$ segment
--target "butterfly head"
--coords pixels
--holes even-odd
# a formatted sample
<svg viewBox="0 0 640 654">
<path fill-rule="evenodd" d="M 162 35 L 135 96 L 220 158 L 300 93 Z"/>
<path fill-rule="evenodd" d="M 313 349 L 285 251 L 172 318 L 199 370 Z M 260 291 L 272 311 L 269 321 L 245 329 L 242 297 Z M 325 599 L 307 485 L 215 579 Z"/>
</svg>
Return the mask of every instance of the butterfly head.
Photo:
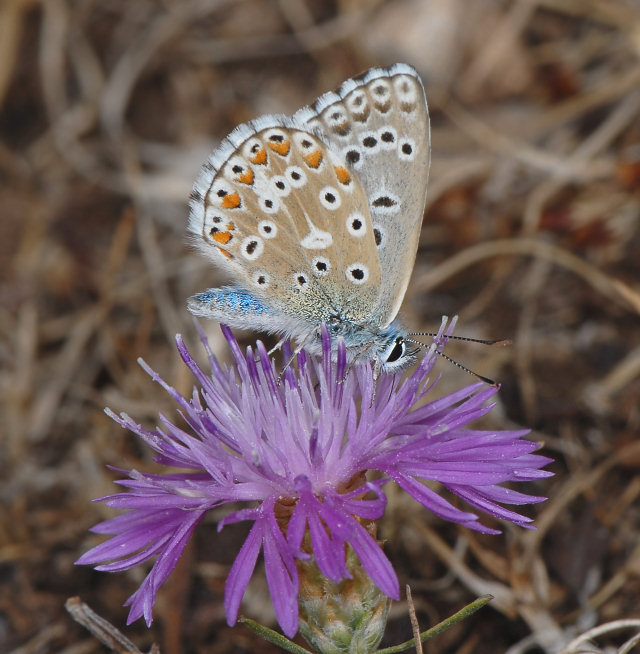
<svg viewBox="0 0 640 654">
<path fill-rule="evenodd" d="M 340 337 L 344 339 L 351 360 L 371 360 L 377 370 L 387 372 L 397 372 L 411 365 L 415 359 L 419 349 L 412 344 L 405 329 L 395 322 L 383 330 L 378 330 L 368 325 L 361 325 L 348 321 L 335 320 L 328 323 L 327 327 L 332 338 Z"/>
</svg>

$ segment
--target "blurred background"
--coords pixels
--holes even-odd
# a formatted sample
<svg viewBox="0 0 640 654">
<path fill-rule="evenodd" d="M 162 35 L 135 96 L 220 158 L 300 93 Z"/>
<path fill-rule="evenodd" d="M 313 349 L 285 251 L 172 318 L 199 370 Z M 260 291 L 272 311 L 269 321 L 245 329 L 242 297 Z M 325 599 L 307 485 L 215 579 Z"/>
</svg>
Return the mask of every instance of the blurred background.
<svg viewBox="0 0 640 654">
<path fill-rule="evenodd" d="M 113 575 L 73 566 L 74 559 L 99 541 L 87 528 L 115 513 L 89 500 L 116 491 L 108 465 L 153 471 L 150 451 L 103 414 L 106 405 L 152 427 L 159 410 L 175 416 L 171 402 L 135 363 L 140 355 L 171 384 L 189 395 L 192 383 L 174 350 L 173 336 L 180 331 L 194 352 L 201 352 L 184 300 L 195 292 L 223 281 L 217 270 L 186 246 L 187 196 L 200 167 L 212 149 L 236 124 L 264 113 L 290 113 L 368 67 L 407 61 L 423 75 L 432 118 L 432 172 L 420 250 L 402 313 L 410 329 L 436 330 L 442 314 L 461 316 L 457 333 L 478 338 L 510 338 L 511 347 L 457 346 L 446 350 L 470 368 L 503 384 L 491 421 L 497 428 L 531 427 L 557 476 L 526 489 L 551 499 L 527 510 L 539 526 L 535 533 L 503 525 L 504 535 L 483 537 L 437 519 L 389 487 L 390 508 L 380 530 L 403 585 L 410 583 L 421 627 L 427 628 L 481 594 L 491 592 L 496 599 L 482 611 L 425 646 L 431 653 L 557 652 L 576 635 L 603 625 L 591 651 L 613 652 L 640 630 L 615 630 L 610 621 L 640 617 L 640 54 L 640 3 L 636 0 L 153 0 L 2 0 L 0 7 L 0 400 L 0 652 L 105 652 L 63 609 L 66 598 L 78 595 L 145 651 L 155 641 L 163 652 L 276 652 L 243 627 L 227 628 L 222 603 L 225 578 L 247 526 L 233 525 L 216 534 L 216 514 L 202 526 L 157 601 L 152 629 L 139 622 L 126 628 L 125 600 L 143 579 L 143 569 Z M 264 576 L 257 574 L 243 605 L 246 616 L 273 625 Z M 394 606 L 385 645 L 407 640 L 411 635 L 406 602 Z M 442 392 L 474 380 L 442 360 Z M 216 323 L 205 326 L 221 358 L 225 352 Z"/>
</svg>

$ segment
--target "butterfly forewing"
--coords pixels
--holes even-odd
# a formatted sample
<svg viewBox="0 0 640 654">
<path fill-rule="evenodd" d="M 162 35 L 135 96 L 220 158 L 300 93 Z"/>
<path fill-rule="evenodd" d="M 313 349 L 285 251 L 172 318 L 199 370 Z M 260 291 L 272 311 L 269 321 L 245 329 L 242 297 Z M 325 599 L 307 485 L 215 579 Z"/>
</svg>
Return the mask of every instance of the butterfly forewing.
<svg viewBox="0 0 640 654">
<path fill-rule="evenodd" d="M 210 162 L 210 175 L 200 179 L 193 197 L 190 230 L 197 236 L 198 244 L 215 262 L 227 270 L 242 287 L 278 311 L 314 325 L 336 318 L 361 323 L 374 312 L 379 298 L 380 273 L 367 197 L 357 177 L 343 159 L 313 134 L 294 128 L 284 120 L 277 126 L 260 127 L 272 117 L 242 126 L 231 135 L 222 159 L 219 149 Z"/>
<path fill-rule="evenodd" d="M 333 151 L 341 154 L 364 188 L 368 199 L 382 275 L 378 304 L 371 321 L 384 328 L 395 318 L 405 293 L 414 264 L 426 198 L 430 155 L 429 117 L 423 86 L 415 70 L 406 64 L 398 64 L 388 69 L 373 69 L 361 77 L 348 80 L 336 91 L 324 94 L 313 106 L 301 109 L 293 118 L 313 129 L 318 129 Z"/>
</svg>

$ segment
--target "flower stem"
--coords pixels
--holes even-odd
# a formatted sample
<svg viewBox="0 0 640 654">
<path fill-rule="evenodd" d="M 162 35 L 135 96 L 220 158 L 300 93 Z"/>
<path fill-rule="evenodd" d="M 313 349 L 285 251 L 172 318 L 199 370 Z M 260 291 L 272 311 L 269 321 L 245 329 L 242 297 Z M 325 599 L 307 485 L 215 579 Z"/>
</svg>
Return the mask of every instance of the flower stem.
<svg viewBox="0 0 640 654">
<path fill-rule="evenodd" d="M 420 634 L 420 641 L 423 642 L 444 631 L 455 624 L 471 615 L 483 607 L 493 599 L 493 595 L 483 595 L 472 602 L 456 613 L 442 621 L 436 625 Z M 415 647 L 415 638 L 401 644 L 378 650 L 376 654 L 395 654 L 401 652 L 406 651 Z"/>
<path fill-rule="evenodd" d="M 284 636 L 275 631 L 264 626 L 250 619 L 241 617 L 237 621 L 244 624 L 255 633 L 267 641 L 280 647 L 285 651 L 290 652 L 293 654 L 312 654 L 310 651 L 294 643 Z"/>
</svg>

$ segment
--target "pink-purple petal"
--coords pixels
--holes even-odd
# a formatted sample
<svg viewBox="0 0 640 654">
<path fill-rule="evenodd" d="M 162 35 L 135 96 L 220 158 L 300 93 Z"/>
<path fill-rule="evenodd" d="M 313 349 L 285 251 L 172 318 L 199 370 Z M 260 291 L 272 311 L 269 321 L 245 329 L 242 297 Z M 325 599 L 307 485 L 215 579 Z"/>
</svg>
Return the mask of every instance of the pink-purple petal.
<svg viewBox="0 0 640 654">
<path fill-rule="evenodd" d="M 525 439 L 526 431 L 479 431 L 468 426 L 488 412 L 497 389 L 479 382 L 431 402 L 428 397 L 436 382 L 428 380 L 438 355 L 429 350 L 409 379 L 384 374 L 376 380 L 370 363 L 348 365 L 344 342 L 332 343 L 327 328 L 321 329 L 322 357 L 314 358 L 301 351 L 297 356 L 297 368 L 288 366 L 281 378 L 262 343 L 244 354 L 228 329 L 223 327 L 235 364 L 221 367 L 203 336 L 211 371 L 205 374 L 178 336 L 177 350 L 196 381 L 192 396 L 183 397 L 142 361 L 141 365 L 178 405 L 177 425 L 161 413 L 157 429 L 147 429 L 127 416 L 106 411 L 118 424 L 136 434 L 154 450 L 156 462 L 182 470 L 154 474 L 120 471 L 129 477 L 118 482 L 125 490 L 99 499 L 127 513 L 97 525 L 93 531 L 112 537 L 83 555 L 78 562 L 110 571 L 124 570 L 157 556 L 148 576 L 126 603 L 130 607 L 129 622 L 143 616 L 149 625 L 156 594 L 176 564 L 194 528 L 210 509 L 233 503 L 251 503 L 231 511 L 218 522 L 218 529 L 238 521 L 253 521 L 253 525 L 232 566 L 224 592 L 228 624 L 233 624 L 260 552 L 264 554 L 266 576 L 277 618 L 285 634 L 292 635 L 297 631 L 298 560 L 310 560 L 310 554 L 301 550 L 308 532 L 317 566 L 327 578 L 337 581 L 350 577 L 346 565 L 346 545 L 350 545 L 373 582 L 390 597 L 399 597 L 398 578 L 378 543 L 358 521 L 380 519 L 387 504 L 381 487 L 391 479 L 436 515 L 485 533 L 500 533 L 481 524 L 476 513 L 459 509 L 423 481 L 441 482 L 442 488 L 483 513 L 529 528 L 531 519 L 501 506 L 533 504 L 543 499 L 502 487 L 503 482 L 536 481 L 552 474 L 542 468 L 551 460 L 535 453 L 539 445 Z M 290 523 L 285 527 L 275 516 L 276 505 L 291 507 Z M 442 345 L 450 332 L 444 321 L 435 340 Z M 373 482 L 364 481 L 369 470 L 387 475 Z M 292 353 L 287 343 L 282 349 L 286 361 Z M 354 480 L 363 480 L 364 485 L 354 488 Z"/>
</svg>

